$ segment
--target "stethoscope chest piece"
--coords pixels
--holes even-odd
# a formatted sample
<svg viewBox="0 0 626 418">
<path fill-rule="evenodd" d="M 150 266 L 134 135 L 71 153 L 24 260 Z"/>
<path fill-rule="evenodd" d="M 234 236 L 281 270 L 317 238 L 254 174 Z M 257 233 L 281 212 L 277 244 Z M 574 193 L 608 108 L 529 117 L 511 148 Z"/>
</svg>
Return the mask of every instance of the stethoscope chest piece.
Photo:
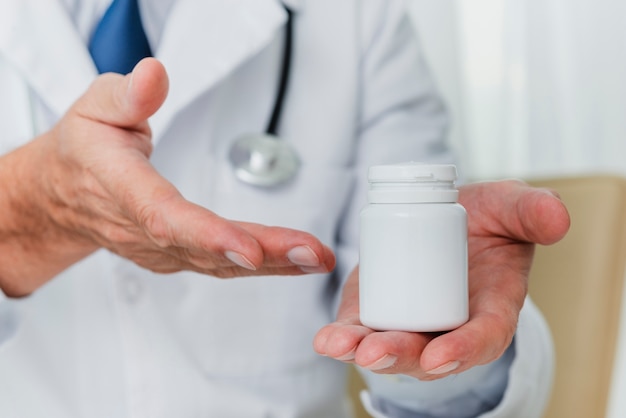
<svg viewBox="0 0 626 418">
<path fill-rule="evenodd" d="M 277 186 L 295 177 L 300 165 L 299 157 L 291 146 L 272 135 L 255 133 L 238 138 L 233 144 L 230 150 L 229 159 L 234 168 L 236 177 L 240 180 L 251 185 L 267 187 Z"/>
<path fill-rule="evenodd" d="M 237 178 L 246 183 L 257 186 L 266 187 L 271 187 L 280 185 L 295 177 L 300 165 L 300 161 L 296 152 L 290 145 L 281 140 L 276 134 L 281 114 L 290 72 L 293 24 L 293 14 L 290 9 L 285 6 L 287 17 L 285 41 L 281 71 L 277 94 L 269 123 L 265 133 L 252 134 L 244 135 L 235 140 L 231 147 L 229 157 Z"/>
</svg>

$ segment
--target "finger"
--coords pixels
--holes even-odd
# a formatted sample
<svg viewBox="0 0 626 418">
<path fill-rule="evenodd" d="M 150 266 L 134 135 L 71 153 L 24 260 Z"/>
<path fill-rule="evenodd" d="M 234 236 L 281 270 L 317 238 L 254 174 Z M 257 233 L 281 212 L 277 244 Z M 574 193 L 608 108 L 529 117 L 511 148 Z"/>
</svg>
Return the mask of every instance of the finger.
<svg viewBox="0 0 626 418">
<path fill-rule="evenodd" d="M 428 339 L 424 334 L 410 333 L 394 331 L 377 332 L 362 325 L 359 316 L 359 272 L 357 267 L 352 272 L 342 291 L 342 298 L 338 314 L 338 321 L 322 329 L 315 338 L 319 339 L 318 352 L 323 349 L 327 355 L 339 360 L 354 362 L 360 366 L 376 372 L 387 373 L 406 373 L 418 377 L 419 355 Z"/>
<path fill-rule="evenodd" d="M 342 321 L 338 321 L 322 328 L 316 335 L 313 342 L 313 346 L 316 352 L 322 355 L 334 358 L 334 359 L 346 362 L 353 362 L 355 358 L 357 349 L 363 339 L 374 332 L 374 331 L 357 323 Z"/>
<path fill-rule="evenodd" d="M 514 333 L 514 327 L 500 316 L 492 314 L 484 314 L 475 317 L 463 326 L 453 331 L 441 335 L 434 339 L 424 348 L 420 362 L 420 367 L 428 375 L 435 377 L 442 377 L 451 373 L 460 373 L 478 365 L 486 364 L 500 357 L 511 343 Z"/>
<path fill-rule="evenodd" d="M 515 332 L 518 313 L 523 303 L 525 287 L 519 276 L 519 269 L 515 266 L 504 265 L 495 270 L 488 268 L 474 268 L 471 273 L 478 278 L 470 283 L 470 311 L 472 315 L 469 322 L 453 331 L 439 334 L 431 333 L 413 333 L 394 331 L 370 333 L 361 340 L 355 354 L 355 362 L 360 366 L 378 373 L 397 373 L 410 375 L 423 380 L 430 380 L 442 377 L 451 373 L 458 373 L 480 364 L 485 364 L 498 358 L 508 347 Z"/>
<path fill-rule="evenodd" d="M 339 360 L 351 362 L 354 358 L 357 346 L 363 338 L 374 331 L 362 325 L 359 316 L 359 285 L 358 266 L 350 274 L 342 290 L 340 303 L 336 322 L 330 324 L 322 328 L 316 335 L 314 339 L 314 348 L 320 354 L 335 358 Z"/>
<path fill-rule="evenodd" d="M 271 227 L 255 224 L 229 221 L 199 206 L 185 200 L 174 190 L 172 198 L 145 206 L 138 221 L 157 245 L 163 248 L 172 247 L 183 249 L 183 253 L 194 263 L 192 269 L 222 277 L 230 277 L 244 275 L 267 275 L 271 274 L 290 275 L 329 272 L 334 268 L 335 258 L 332 251 L 309 233 L 280 227 Z M 153 197 L 147 201 L 159 201 Z M 243 267 L 244 271 L 235 267 Z"/>
<path fill-rule="evenodd" d="M 401 373 L 420 378 L 426 378 L 430 377 L 420 367 L 420 356 L 425 346 L 433 337 L 427 334 L 393 331 L 377 332 L 362 325 L 338 321 L 323 328 L 319 331 L 314 340 L 314 348 L 318 353 L 344 362 L 355 363 L 362 367 L 378 373 Z"/>
<path fill-rule="evenodd" d="M 440 378 L 452 373 L 460 373 L 477 365 L 486 364 L 500 357 L 510 344 L 514 333 L 514 325 L 499 315 L 488 313 L 483 313 L 474 317 L 468 323 L 453 331 L 441 334 L 429 333 L 415 333 L 396 331 L 374 332 L 367 335 L 360 341 L 355 353 L 354 362 L 362 367 L 377 373 L 394 374 L 405 374 L 424 380 Z"/>
<path fill-rule="evenodd" d="M 360 343 L 356 351 L 355 363 L 362 367 L 377 373 L 382 373 L 405 374 L 420 378 L 423 378 L 427 376 L 421 368 L 420 363 L 420 358 L 423 350 L 426 345 L 432 338 L 431 334 L 404 332 L 400 331 L 386 331 L 382 332 L 374 332 L 366 336 Z"/>
<path fill-rule="evenodd" d="M 521 232 L 518 236 L 524 241 L 533 242 L 545 245 L 553 244 L 563 238 L 569 229 L 570 223 L 569 215 L 565 206 L 559 198 L 549 191 L 544 189 L 525 187 L 520 192 L 520 196 L 516 206 L 517 217 L 521 220 Z"/>
<path fill-rule="evenodd" d="M 566 208 L 560 199 L 553 193 L 545 189 L 533 188 L 522 182 L 511 180 L 509 181 L 478 183 L 466 186 L 460 188 L 459 202 L 464 205 L 468 212 L 468 220 L 471 235 L 492 235 L 547 245 L 558 241 L 566 234 L 570 224 L 570 219 Z"/>
<path fill-rule="evenodd" d="M 131 206 L 135 207 L 134 213 L 137 222 L 155 244 L 164 249 L 172 247 L 181 248 L 198 258 L 206 258 L 208 266 L 217 272 L 216 267 L 237 266 L 249 271 L 257 271 L 264 263 L 264 251 L 258 241 L 247 231 L 235 223 L 227 220 L 202 207 L 184 199 L 176 189 L 155 172 L 148 181 L 152 183 L 152 190 L 132 185 L 128 186 L 128 195 L 135 199 Z M 216 275 L 223 277 L 235 275 L 236 270 L 225 270 Z M 162 187 L 161 193 L 157 194 L 157 187 Z M 154 170 L 149 164 L 144 169 Z M 197 267 L 201 270 L 203 266 L 201 262 Z"/>
<path fill-rule="evenodd" d="M 74 107 L 79 114 L 85 118 L 109 125 L 123 128 L 146 127 L 145 121 L 159 109 L 167 95 L 169 84 L 167 74 L 162 64 L 154 58 L 146 58 L 138 63 L 132 72 L 126 76 L 110 73 L 100 76 L 90 87 L 86 94 L 82 96 Z"/>
<path fill-rule="evenodd" d="M 470 283 L 470 318 L 468 322 L 455 330 L 438 336 L 427 345 L 421 357 L 420 366 L 428 374 L 439 377 L 452 372 L 458 373 L 474 366 L 488 363 L 498 358 L 510 344 L 516 329 L 519 312 L 522 308 L 526 290 L 525 278 L 517 265 L 509 266 L 503 264 L 495 269 L 488 267 L 472 269 L 470 273 L 474 278 Z M 510 254 L 509 259 L 518 257 Z"/>
<path fill-rule="evenodd" d="M 263 265 L 268 268 L 279 268 L 296 266 L 306 273 L 319 273 L 332 271 L 337 261 L 332 250 L 311 234 L 305 232 L 287 228 L 266 226 L 252 223 L 238 222 L 236 223 L 257 240 L 263 249 L 264 257 Z"/>
</svg>

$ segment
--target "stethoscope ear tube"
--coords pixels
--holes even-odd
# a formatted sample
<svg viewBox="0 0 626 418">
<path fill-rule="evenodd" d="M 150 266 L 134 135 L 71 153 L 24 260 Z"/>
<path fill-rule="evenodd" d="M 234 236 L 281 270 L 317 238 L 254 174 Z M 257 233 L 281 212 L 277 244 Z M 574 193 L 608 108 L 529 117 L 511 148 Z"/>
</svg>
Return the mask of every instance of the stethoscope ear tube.
<svg viewBox="0 0 626 418">
<path fill-rule="evenodd" d="M 263 187 L 273 187 L 281 185 L 295 177 L 300 165 L 300 160 L 295 150 L 288 144 L 281 140 L 277 135 L 278 126 L 283 112 L 283 107 L 290 76 L 293 45 L 293 13 L 288 7 L 284 6 L 287 13 L 287 19 L 281 72 L 276 97 L 270 119 L 265 134 L 256 133 L 244 135 L 236 139 L 232 144 L 229 155 L 229 159 L 233 167 L 236 177 L 243 182 L 251 185 Z"/>
<path fill-rule="evenodd" d="M 293 44 L 293 12 L 286 6 L 284 6 L 287 14 L 287 18 L 283 50 L 283 56 L 282 65 L 279 83 L 272 114 L 266 130 L 266 134 L 276 136 L 278 126 L 282 112 L 285 97 L 291 71 L 291 67 Z"/>
</svg>

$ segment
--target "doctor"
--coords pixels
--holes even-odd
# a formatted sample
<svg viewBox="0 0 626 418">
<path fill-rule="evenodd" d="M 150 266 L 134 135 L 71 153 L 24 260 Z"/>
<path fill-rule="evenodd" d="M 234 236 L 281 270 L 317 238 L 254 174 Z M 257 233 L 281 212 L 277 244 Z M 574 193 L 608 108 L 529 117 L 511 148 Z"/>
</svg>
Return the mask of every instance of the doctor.
<svg viewBox="0 0 626 418">
<path fill-rule="evenodd" d="M 372 390 L 363 399 L 376 416 L 438 416 L 539 417 L 547 400 L 552 366 L 550 338 L 540 314 L 525 295 L 534 242 L 549 244 L 565 235 L 569 221 L 565 208 L 552 194 L 512 181 L 463 186 L 460 199 L 470 213 L 470 321 L 459 329 L 440 336 L 394 332 L 374 332 L 358 323 L 357 216 L 365 201 L 365 171 L 372 164 L 410 160 L 449 161 L 444 143 L 446 116 L 426 69 L 402 1 L 292 0 L 294 32 L 289 86 L 279 126 L 279 137 L 293 149 L 300 165 L 289 179 L 271 188 L 248 184 L 238 177 L 229 157 L 237 138 L 264 130 L 275 106 L 284 54 L 287 13 L 276 0 L 203 1 L 173 0 L 139 1 L 147 41 L 156 59 L 142 60 L 130 75 L 98 75 L 87 46 L 110 0 L 8 0 L 0 9 L 0 274 L 0 417 L 349 417 L 343 362 L 361 365 Z M 224 280 L 219 278 L 254 275 L 259 277 Z"/>
</svg>

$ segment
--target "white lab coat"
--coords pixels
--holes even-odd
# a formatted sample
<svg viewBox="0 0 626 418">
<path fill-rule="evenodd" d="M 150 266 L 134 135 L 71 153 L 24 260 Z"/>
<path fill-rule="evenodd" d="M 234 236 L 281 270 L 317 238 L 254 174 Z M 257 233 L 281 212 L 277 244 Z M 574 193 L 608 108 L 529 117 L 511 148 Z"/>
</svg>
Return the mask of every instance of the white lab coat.
<svg viewBox="0 0 626 418">
<path fill-rule="evenodd" d="M 370 164 L 411 160 L 448 160 L 443 144 L 446 118 L 421 57 L 401 4 L 389 1 L 325 0 L 287 2 L 297 11 L 293 69 L 280 129 L 281 137 L 295 147 L 304 164 L 292 183 L 271 191 L 238 183 L 226 158 L 231 143 L 239 134 L 264 131 L 272 108 L 281 61 L 284 12 L 277 0 L 200 1 L 179 0 L 173 9 L 155 54 L 166 65 L 170 78 L 170 93 L 163 107 L 151 120 L 155 145 L 152 163 L 190 199 L 228 218 L 308 230 L 336 249 L 339 263 L 335 277 L 344 278 L 357 262 L 357 213 L 365 202 L 365 172 Z M 64 272 L 29 298 L 0 303 L 9 304 L 18 321 L 15 334 L 0 346 L 0 416 L 4 418 L 133 417 L 345 417 L 350 413 L 344 397 L 345 368 L 339 363 L 316 355 L 310 344 L 316 331 L 331 320 L 335 279 L 323 276 L 221 280 L 186 272 L 158 276 L 102 250 Z M 60 5 L 51 0 L 5 0 L 0 7 L 0 153 L 8 152 L 53 125 L 97 75 L 86 48 Z M 503 404 L 488 417 L 536 417 L 546 398 L 551 366 L 549 338 L 535 309 L 528 305 L 516 342 L 518 351 Z"/>
</svg>

